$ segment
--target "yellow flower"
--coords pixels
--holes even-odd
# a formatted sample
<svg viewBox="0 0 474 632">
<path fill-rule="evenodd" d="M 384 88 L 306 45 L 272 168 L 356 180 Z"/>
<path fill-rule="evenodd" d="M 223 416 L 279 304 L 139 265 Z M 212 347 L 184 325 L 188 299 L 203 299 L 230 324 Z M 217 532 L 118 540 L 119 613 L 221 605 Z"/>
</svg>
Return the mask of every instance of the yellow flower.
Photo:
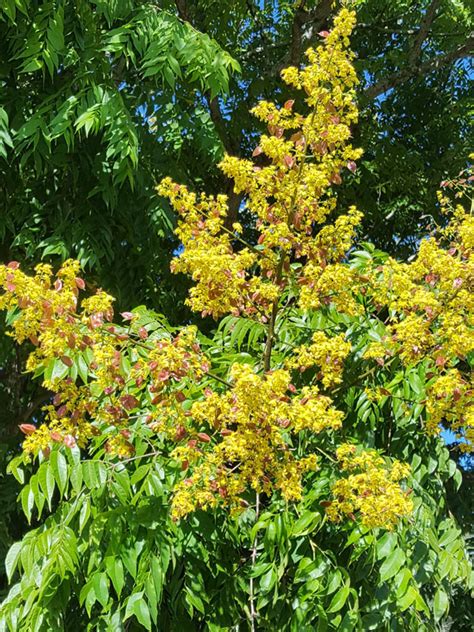
<svg viewBox="0 0 474 632">
<path fill-rule="evenodd" d="M 342 444 L 336 452 L 341 470 L 349 473 L 346 477 L 339 480 L 332 486 L 333 499 L 327 509 L 328 517 L 333 521 L 340 521 L 344 515 L 357 519 L 355 514 L 359 514 L 361 522 L 366 526 L 372 528 L 380 527 L 388 529 L 392 529 L 401 518 L 409 516 L 413 509 L 413 504 L 407 492 L 402 489 L 398 483 L 409 475 L 410 469 L 408 465 L 395 460 L 390 466 L 373 450 L 358 451 L 355 446 L 348 444 Z"/>
<path fill-rule="evenodd" d="M 291 357 L 287 362 L 288 368 L 297 368 L 301 370 L 315 366 L 320 368 L 322 384 L 327 388 L 336 385 L 342 381 L 342 374 L 344 365 L 344 361 L 351 349 L 350 343 L 345 340 L 343 334 L 329 338 L 322 331 L 318 331 L 313 334 L 312 339 L 313 343 L 309 346 L 302 346 L 296 349 Z"/>
</svg>

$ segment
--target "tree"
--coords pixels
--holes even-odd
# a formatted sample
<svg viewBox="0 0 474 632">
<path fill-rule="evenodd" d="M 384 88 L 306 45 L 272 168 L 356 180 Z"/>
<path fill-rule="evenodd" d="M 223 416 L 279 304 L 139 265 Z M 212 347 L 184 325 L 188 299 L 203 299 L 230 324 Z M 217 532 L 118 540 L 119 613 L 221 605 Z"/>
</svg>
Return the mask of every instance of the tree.
<svg viewBox="0 0 474 632">
<path fill-rule="evenodd" d="M 8 575 L 19 574 L 0 612 L 8 629 L 69 629 L 86 620 L 89 629 L 121 629 L 129 619 L 136 629 L 300 629 L 304 628 L 429 630 L 445 623 L 452 592 L 469 589 L 471 572 L 463 538 L 447 503 L 446 482 L 459 485 L 462 476 L 439 434 L 441 425 L 457 435 L 465 452 L 472 448 L 469 377 L 471 347 L 473 219 L 459 203 L 453 209 L 446 194 L 438 200 L 451 223 L 420 244 L 416 259 L 402 264 L 369 244 L 352 248 L 362 215 L 353 206 L 339 214 L 335 192 L 345 171 L 352 172 L 361 151 L 350 144 L 350 126 L 357 121 L 352 56 L 347 46 L 356 15 L 343 8 L 302 71 L 290 66 L 281 73 L 285 82 L 305 95 L 286 100 L 282 108 L 263 100 L 252 112 L 269 127 L 252 153 L 261 164 L 227 155 L 220 166 L 242 196 L 259 238 L 247 243 L 240 224 L 227 228 L 227 196 L 198 195 L 167 177 L 158 188 L 179 215 L 177 234 L 184 248 L 175 258 L 174 271 L 190 273 L 194 282 L 188 300 L 190 308 L 221 320 L 213 338 L 200 334 L 195 326 L 173 329 L 164 318 L 142 308 L 121 314 L 122 322 L 113 324 L 112 297 L 102 290 L 78 300 L 85 287 L 77 262 L 68 260 L 53 278 L 51 266 L 39 264 L 31 276 L 15 260 L 0 268 L 1 306 L 8 311 L 15 340 L 34 344 L 26 366 L 52 394 L 43 425 L 23 424 L 23 454 L 10 467 L 22 486 L 21 501 L 28 520 L 40 521 L 7 554 Z M 465 191 L 466 180 L 453 185 Z"/>
</svg>

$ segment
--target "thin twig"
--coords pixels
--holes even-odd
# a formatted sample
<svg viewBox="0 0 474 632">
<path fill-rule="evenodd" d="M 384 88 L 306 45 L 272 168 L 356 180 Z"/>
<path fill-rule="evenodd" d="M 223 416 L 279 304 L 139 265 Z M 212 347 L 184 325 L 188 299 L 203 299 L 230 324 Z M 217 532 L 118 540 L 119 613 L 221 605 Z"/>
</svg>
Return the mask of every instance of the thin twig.
<svg viewBox="0 0 474 632">
<path fill-rule="evenodd" d="M 256 628 L 255 626 L 257 617 L 258 615 L 255 606 L 254 576 L 251 576 L 249 585 L 250 599 L 250 619 L 251 631 L 255 632 Z M 257 557 L 258 531 L 255 534 L 252 545 L 251 556 L 251 572 L 253 573 Z M 258 521 L 260 509 L 260 496 L 259 492 L 256 492 L 255 519 L 255 524 Z"/>
<path fill-rule="evenodd" d="M 114 468 L 118 467 L 120 465 L 131 462 L 135 460 L 151 457 L 158 456 L 162 454 L 162 452 L 156 451 L 157 450 L 140 455 L 136 455 L 125 459 L 121 459 L 121 460 L 115 463 L 113 463 L 110 465 Z"/>
</svg>

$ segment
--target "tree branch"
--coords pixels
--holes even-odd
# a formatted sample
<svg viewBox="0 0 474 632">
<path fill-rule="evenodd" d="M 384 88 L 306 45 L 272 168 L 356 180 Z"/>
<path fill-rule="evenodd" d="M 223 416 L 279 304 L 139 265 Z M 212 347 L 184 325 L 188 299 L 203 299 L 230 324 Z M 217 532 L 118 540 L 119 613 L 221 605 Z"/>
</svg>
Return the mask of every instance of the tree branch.
<svg viewBox="0 0 474 632">
<path fill-rule="evenodd" d="M 233 137 L 228 131 L 229 127 L 228 122 L 224 119 L 220 105 L 217 97 L 212 97 L 210 91 L 204 92 L 204 97 L 208 107 L 211 119 L 214 125 L 217 134 L 226 152 L 231 155 L 240 156 L 240 143 L 238 137 Z M 226 228 L 230 228 L 237 219 L 238 213 L 243 196 L 235 193 L 232 180 L 227 180 L 225 191 L 228 197 L 228 212 L 225 221 Z M 181 20 L 185 21 L 195 28 L 190 13 L 189 13 L 187 0 L 175 0 L 178 15 Z M 252 4 L 248 4 L 249 9 Z"/>
<path fill-rule="evenodd" d="M 332 10 L 332 0 L 320 0 L 316 7 L 310 10 L 305 9 L 306 0 L 302 0 L 299 4 L 295 11 L 291 31 L 291 41 L 288 54 L 279 62 L 276 68 L 277 73 L 287 65 L 299 65 L 301 61 L 303 47 L 306 47 L 314 37 L 315 33 L 325 26 Z"/>
<path fill-rule="evenodd" d="M 37 412 L 40 407 L 53 397 L 51 392 L 43 392 L 35 398 L 27 407 L 21 414 L 17 420 L 19 424 L 24 423 L 29 420 L 34 413 Z"/>
<path fill-rule="evenodd" d="M 408 62 L 409 65 L 417 65 L 420 63 L 423 43 L 426 39 L 429 33 L 432 24 L 436 16 L 437 10 L 440 4 L 440 0 L 432 0 L 430 5 L 427 9 L 415 39 L 409 55 Z"/>
<path fill-rule="evenodd" d="M 187 0 L 175 0 L 175 4 L 178 12 L 179 17 L 184 21 L 191 23 L 191 21 L 190 17 L 188 13 Z"/>
<path fill-rule="evenodd" d="M 258 28 L 263 47 L 266 49 L 268 44 L 264 28 L 259 18 L 257 9 L 254 4 L 252 0 L 246 0 L 246 4 L 250 14 L 255 22 L 255 23 Z"/>
<path fill-rule="evenodd" d="M 379 96 L 412 78 L 419 76 L 425 75 L 444 67 L 457 60 L 462 58 L 474 56 L 474 36 L 471 36 L 463 45 L 454 50 L 436 57 L 414 66 L 408 66 L 377 82 L 366 89 L 363 94 L 368 99 L 374 99 Z"/>
<path fill-rule="evenodd" d="M 328 20 L 334 10 L 334 0 L 320 0 L 317 6 L 308 12 L 308 18 L 305 24 L 310 26 L 303 33 L 303 40 L 305 48 L 314 40 L 317 33 L 328 25 Z"/>
<path fill-rule="evenodd" d="M 303 27 L 307 20 L 307 13 L 305 9 L 305 1 L 303 0 L 296 9 L 293 20 L 291 32 L 291 41 L 288 59 L 288 63 L 292 65 L 299 65 L 301 57 L 302 42 L 303 34 Z"/>
<path fill-rule="evenodd" d="M 213 99 L 208 91 L 205 96 L 208 106 L 212 122 L 213 122 L 219 137 L 227 153 L 234 155 L 239 155 L 240 151 L 240 147 L 229 135 L 227 129 L 227 125 L 223 117 L 219 102 L 216 96 Z"/>
</svg>

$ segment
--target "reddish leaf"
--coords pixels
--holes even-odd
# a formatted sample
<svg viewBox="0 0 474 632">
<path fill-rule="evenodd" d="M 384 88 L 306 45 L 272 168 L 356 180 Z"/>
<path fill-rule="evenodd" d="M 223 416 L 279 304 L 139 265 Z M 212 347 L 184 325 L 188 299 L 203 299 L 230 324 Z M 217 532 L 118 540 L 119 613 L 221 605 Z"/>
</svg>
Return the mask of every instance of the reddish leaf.
<svg viewBox="0 0 474 632">
<path fill-rule="evenodd" d="M 61 360 L 66 366 L 71 367 L 74 365 L 73 360 L 69 357 L 64 355 L 64 356 L 61 357 Z"/>
<path fill-rule="evenodd" d="M 353 173 L 355 173 L 357 166 L 355 162 L 351 160 L 352 161 L 348 161 L 347 166 L 348 169 Z"/>
<path fill-rule="evenodd" d="M 85 288 L 85 282 L 82 278 L 78 277 L 76 277 L 75 280 L 76 285 L 80 290 L 84 290 Z"/>
<path fill-rule="evenodd" d="M 121 403 L 125 409 L 130 411 L 137 407 L 139 403 L 137 398 L 130 394 L 126 394 L 121 397 L 120 400 Z"/>
<path fill-rule="evenodd" d="M 198 433 L 197 435 L 199 439 L 201 442 L 205 442 L 207 443 L 211 441 L 211 437 L 208 434 L 204 433 Z"/>
<path fill-rule="evenodd" d="M 32 424 L 21 424 L 17 427 L 19 427 L 20 431 L 26 435 L 30 435 L 36 431 L 36 427 Z"/>
<path fill-rule="evenodd" d="M 187 433 L 186 429 L 183 425 L 179 425 L 176 430 L 175 435 L 174 437 L 175 441 L 180 441 L 186 437 Z"/>
<path fill-rule="evenodd" d="M 72 448 L 76 446 L 76 441 L 74 437 L 70 435 L 67 435 L 64 439 L 64 445 L 65 445 L 70 448 Z"/>
</svg>

